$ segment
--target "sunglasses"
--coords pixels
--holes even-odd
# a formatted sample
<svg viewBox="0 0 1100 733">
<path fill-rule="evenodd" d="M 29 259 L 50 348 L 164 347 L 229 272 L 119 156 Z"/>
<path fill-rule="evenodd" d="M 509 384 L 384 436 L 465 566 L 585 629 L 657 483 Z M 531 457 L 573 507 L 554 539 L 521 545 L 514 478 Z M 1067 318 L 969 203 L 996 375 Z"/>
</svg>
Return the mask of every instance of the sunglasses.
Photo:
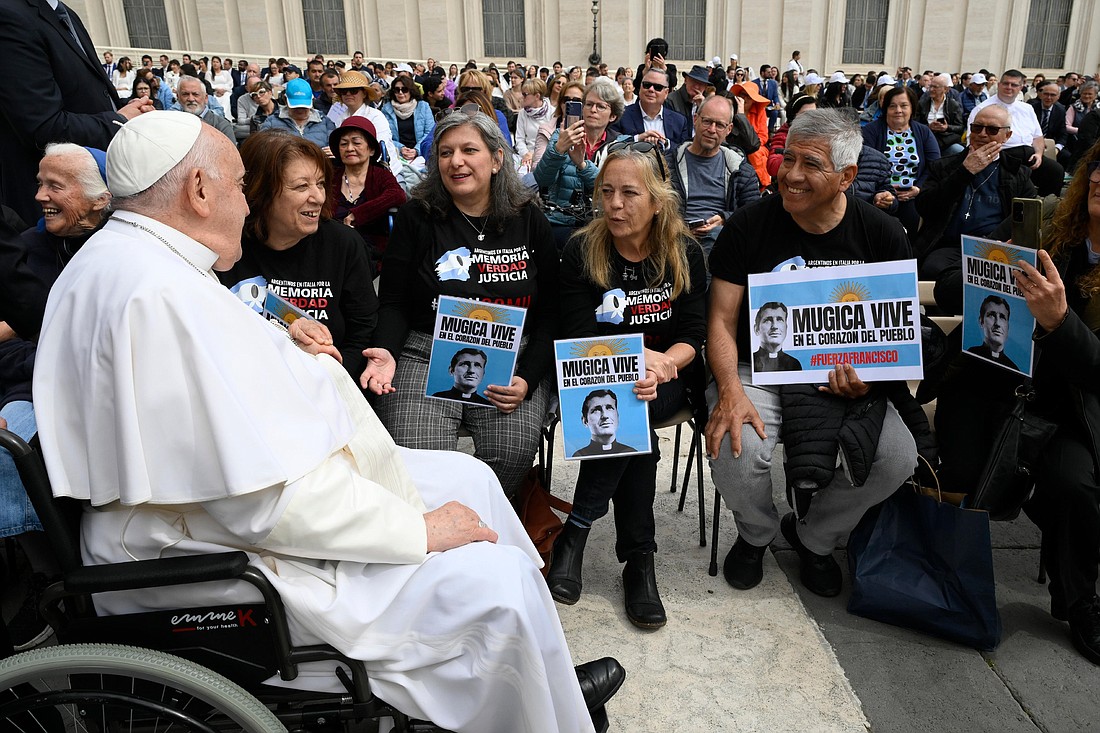
<svg viewBox="0 0 1100 733">
<path fill-rule="evenodd" d="M 464 93 L 475 92 L 482 92 L 485 90 L 480 86 L 463 86 L 459 88 L 459 91 Z"/>
<path fill-rule="evenodd" d="M 409 91 L 410 90 L 405 87 L 396 87 L 396 85 L 393 89 L 394 93 L 408 93 Z"/>
<path fill-rule="evenodd" d="M 667 85 L 648 81 L 642 81 L 640 86 L 644 89 L 652 89 L 658 92 L 664 91 L 667 87 Z"/>
<path fill-rule="evenodd" d="M 969 127 L 971 134 L 979 134 L 983 131 L 988 135 L 993 136 L 998 134 L 1003 130 L 1010 130 L 1011 128 L 1006 126 L 986 125 L 972 123 Z"/>
<path fill-rule="evenodd" d="M 478 104 L 472 102 L 468 102 L 458 107 L 451 108 L 445 111 L 444 116 L 460 113 L 472 118 L 482 111 Z"/>
<path fill-rule="evenodd" d="M 626 151 L 633 151 L 656 159 L 656 167 L 663 182 L 667 179 L 667 174 L 663 152 L 659 145 L 646 141 L 627 141 L 617 142 L 610 144 L 607 148 L 607 156 L 611 156 L 617 152 Z M 603 161 L 606 165 L 607 158 Z"/>
<path fill-rule="evenodd" d="M 365 91 L 361 88 L 344 88 L 337 90 L 340 95 L 347 95 L 354 94 L 358 92 Z"/>
</svg>

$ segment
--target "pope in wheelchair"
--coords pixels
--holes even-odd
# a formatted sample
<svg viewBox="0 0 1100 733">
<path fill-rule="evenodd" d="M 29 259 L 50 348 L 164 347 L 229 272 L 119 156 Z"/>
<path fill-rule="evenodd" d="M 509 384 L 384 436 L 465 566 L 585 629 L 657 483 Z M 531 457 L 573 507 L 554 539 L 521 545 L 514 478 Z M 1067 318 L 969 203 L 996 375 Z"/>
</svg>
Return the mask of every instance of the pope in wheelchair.
<svg viewBox="0 0 1100 733">
<path fill-rule="evenodd" d="M 607 727 L 602 706 L 621 685 L 626 674 L 612 658 L 573 667 L 556 611 L 539 571 L 540 560 L 490 469 L 465 454 L 398 449 L 346 373 L 329 354 L 309 354 L 220 285 L 211 270 L 228 269 L 240 255 L 240 231 L 248 210 L 242 190 L 246 171 L 229 140 L 191 114 L 153 111 L 122 126 L 107 152 L 107 179 L 114 196 L 114 216 L 73 258 L 51 291 L 38 350 L 33 394 L 41 443 L 54 494 L 89 502 L 81 521 L 81 550 L 86 565 L 243 550 L 282 596 L 294 644 L 327 644 L 366 667 L 374 694 L 402 712 L 456 732 L 585 731 Z M 233 582 L 98 594 L 94 600 L 100 616 L 258 599 L 249 585 Z M 305 667 L 293 686 L 324 691 L 341 690 L 332 670 Z"/>
</svg>

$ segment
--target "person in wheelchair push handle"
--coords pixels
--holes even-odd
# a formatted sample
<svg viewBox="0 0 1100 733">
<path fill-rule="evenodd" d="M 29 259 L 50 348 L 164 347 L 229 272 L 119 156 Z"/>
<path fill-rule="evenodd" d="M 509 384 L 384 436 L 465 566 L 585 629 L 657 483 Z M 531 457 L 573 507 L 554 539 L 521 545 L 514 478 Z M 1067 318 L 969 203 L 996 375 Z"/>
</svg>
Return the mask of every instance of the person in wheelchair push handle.
<svg viewBox="0 0 1100 733">
<path fill-rule="evenodd" d="M 34 376 L 39 435 L 54 494 L 90 502 L 80 524 L 85 565 L 242 550 L 283 597 L 295 644 L 328 644 L 366 666 L 373 692 L 400 711 L 456 732 L 587 731 L 608 726 L 603 706 L 622 684 L 626 672 L 610 657 L 574 669 L 552 600 L 539 572 L 537 555 L 490 469 L 464 454 L 398 449 L 343 369 L 326 354 L 310 355 L 221 286 L 211 270 L 227 270 L 240 255 L 240 231 L 248 210 L 242 190 L 247 173 L 232 144 L 192 115 L 153 112 L 119 130 L 108 151 L 107 173 L 117 213 L 71 262 L 50 293 Z M 235 585 L 205 585 L 96 595 L 97 611 L 104 615 L 252 600 Z M 336 676 L 304 670 L 295 686 L 328 691 L 338 690 Z"/>
</svg>

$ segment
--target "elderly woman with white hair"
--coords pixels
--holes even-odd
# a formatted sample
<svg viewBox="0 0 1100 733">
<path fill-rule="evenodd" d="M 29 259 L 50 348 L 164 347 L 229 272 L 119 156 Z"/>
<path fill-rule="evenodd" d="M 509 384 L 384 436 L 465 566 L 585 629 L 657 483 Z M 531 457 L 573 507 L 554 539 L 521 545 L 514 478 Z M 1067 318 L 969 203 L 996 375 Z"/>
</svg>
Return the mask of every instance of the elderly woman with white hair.
<svg viewBox="0 0 1100 733">
<path fill-rule="evenodd" d="M 111 196 L 107 189 L 103 168 L 105 157 L 102 151 L 66 143 L 49 144 L 39 166 L 36 200 L 42 209 L 43 217 L 39 224 L 23 233 L 20 240 L 27 253 L 27 265 L 48 286 L 56 280 L 62 268 L 82 245 L 105 221 Z M 28 558 L 32 571 L 25 603 L 7 625 L 16 651 L 29 648 L 45 640 L 53 632 L 38 612 L 37 600 L 51 577 L 58 572 L 50 548 L 9 454 L 0 448 L 0 537 L 16 537 Z M 8 424 L 8 428 L 28 441 L 37 429 L 31 398 L 31 384 L 36 348 L 32 334 L 18 334 L 4 322 L 0 322 L 0 415 Z"/>
</svg>

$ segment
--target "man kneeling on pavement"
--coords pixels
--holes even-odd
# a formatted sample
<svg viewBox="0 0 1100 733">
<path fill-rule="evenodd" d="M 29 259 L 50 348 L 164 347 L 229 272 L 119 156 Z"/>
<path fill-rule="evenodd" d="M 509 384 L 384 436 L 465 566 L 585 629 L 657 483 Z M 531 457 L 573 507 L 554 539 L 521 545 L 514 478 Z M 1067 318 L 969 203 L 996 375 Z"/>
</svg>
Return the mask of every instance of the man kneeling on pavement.
<svg viewBox="0 0 1100 733">
<path fill-rule="evenodd" d="M 712 278 L 708 333 L 708 358 L 715 380 L 706 393 L 711 412 L 705 433 L 713 480 L 735 518 L 738 538 L 725 559 L 724 576 L 733 587 L 746 590 L 761 582 L 764 551 L 780 531 L 801 557 L 801 581 L 808 590 L 823 596 L 836 596 L 841 590 L 841 570 L 831 554 L 869 508 L 890 496 L 913 472 L 917 462 L 916 434 L 923 450 L 932 448 L 927 422 L 903 383 L 867 384 L 850 364 L 837 365 L 824 386 L 773 387 L 752 385 L 747 297 L 748 275 L 785 269 L 855 264 L 905 259 L 911 257 L 905 233 L 896 219 L 845 193 L 856 175 L 862 139 L 859 129 L 841 110 L 814 110 L 801 113 L 791 127 L 778 176 L 778 195 L 734 212 L 716 242 L 710 258 Z M 796 452 L 831 476 L 814 487 L 803 485 L 788 463 L 788 480 L 802 500 L 794 502 L 797 509 L 780 520 L 772 498 L 771 463 L 788 409 L 811 409 L 872 415 L 868 440 L 860 447 L 863 472 L 835 470 L 836 455 L 806 456 L 808 442 L 795 435 L 784 435 L 788 459 Z M 861 402 L 869 409 L 851 410 Z M 808 489 L 816 489 L 810 503 Z"/>
</svg>

